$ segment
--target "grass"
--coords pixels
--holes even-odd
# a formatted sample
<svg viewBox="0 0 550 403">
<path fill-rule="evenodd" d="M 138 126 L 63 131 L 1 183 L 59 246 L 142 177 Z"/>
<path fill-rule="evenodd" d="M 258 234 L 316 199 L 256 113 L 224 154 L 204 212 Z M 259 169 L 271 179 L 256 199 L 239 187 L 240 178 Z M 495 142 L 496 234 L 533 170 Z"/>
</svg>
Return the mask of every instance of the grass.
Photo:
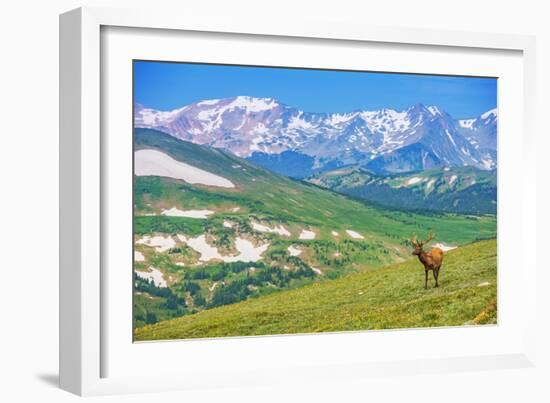
<svg viewBox="0 0 550 403">
<path fill-rule="evenodd" d="M 433 230 L 441 242 L 461 244 L 483 239 L 496 237 L 496 216 L 480 216 L 475 219 L 455 214 L 421 214 L 382 208 L 303 182 L 296 181 L 265 170 L 221 150 L 210 149 L 175 139 L 168 135 L 148 129 L 136 129 L 136 148 L 157 148 L 177 159 L 191 163 L 195 166 L 223 176 L 236 184 L 236 189 L 218 189 L 188 185 L 182 182 L 156 177 L 137 177 L 135 189 L 136 211 L 147 212 L 150 205 L 166 208 L 177 206 L 188 209 L 197 208 L 214 210 L 218 213 L 204 223 L 213 227 L 221 228 L 221 218 L 231 218 L 246 221 L 252 216 L 258 219 L 283 224 L 295 229 L 308 227 L 318 230 L 318 240 L 336 241 L 330 231 L 344 232 L 347 228 L 364 234 L 367 240 L 388 247 L 389 256 L 380 263 L 387 264 L 393 257 L 407 253 L 405 239 L 415 233 L 422 236 Z M 191 235 L 201 231 L 196 225 L 191 227 L 191 221 L 170 222 L 164 226 L 160 221 L 165 219 L 140 217 L 135 220 L 138 233 L 154 232 L 158 229 L 187 226 Z M 240 207 L 239 213 L 234 214 L 229 212 L 232 207 Z"/>
<path fill-rule="evenodd" d="M 417 172 L 379 176 L 356 167 L 349 167 L 319 174 L 309 179 L 310 182 L 363 200 L 382 205 L 416 212 L 429 211 L 450 212 L 468 214 L 496 214 L 496 171 L 486 171 L 470 167 L 457 167 L 441 169 L 434 169 Z M 422 180 L 415 183 L 408 182 L 413 178 Z"/>
<path fill-rule="evenodd" d="M 135 209 L 134 228 L 136 240 L 145 235 L 171 236 L 178 244 L 168 252 L 160 253 L 145 245 L 136 245 L 136 249 L 145 256 L 145 261 L 135 263 L 135 267 L 142 270 L 152 266 L 170 276 L 169 287 L 176 295 L 187 302 L 186 315 L 209 308 L 212 300 L 222 289 L 208 290 L 217 282 L 223 281 L 227 287 L 242 280 L 245 274 L 228 271 L 223 276 L 211 275 L 221 270 L 218 262 L 198 263 L 198 253 L 177 240 L 176 235 L 196 236 L 206 234 L 211 244 L 216 246 L 223 255 L 236 253 L 234 242 L 237 236 L 252 240 L 257 244 L 270 243 L 270 247 L 261 259 L 265 267 L 258 268 L 252 277 L 263 276 L 269 270 L 272 276 L 254 284 L 249 294 L 244 285 L 224 288 L 223 293 L 233 292 L 238 298 L 228 298 L 231 302 L 296 288 L 315 282 L 344 277 L 351 273 L 376 270 L 389 264 L 411 258 L 407 238 L 417 233 L 421 238 L 433 229 L 437 242 L 458 245 L 496 237 L 496 220 L 494 216 L 468 216 L 434 213 L 424 214 L 388 209 L 365 202 L 304 182 L 293 180 L 256 166 L 229 153 L 179 140 L 162 132 L 146 129 L 135 129 L 135 147 L 157 149 L 170 155 L 174 158 L 231 180 L 237 186 L 231 189 L 213 188 L 160 177 L 135 177 Z M 164 298 L 150 299 L 146 295 L 136 299 L 136 312 L 142 312 L 143 318 L 154 313 L 158 320 L 165 320 L 170 312 L 159 312 L 168 304 Z M 162 216 L 159 212 L 174 207 L 181 209 L 207 209 L 215 212 L 206 219 Z M 284 225 L 293 235 L 288 237 L 254 231 L 251 226 L 252 219 L 273 226 Z M 318 268 L 323 274 L 308 275 L 308 270 L 290 279 L 280 275 L 293 273 L 301 267 Z M 298 235 L 303 228 L 313 230 L 317 235 L 314 240 L 299 240 Z M 191 281 L 200 287 L 200 291 L 194 294 L 180 285 L 185 281 Z M 297 246 L 303 251 L 299 257 L 289 256 L 288 247 L 292 245 Z M 365 236 L 362 240 L 352 239 L 345 233 L 349 228 Z M 231 229 L 223 226 L 225 219 L 233 223 Z M 202 269 L 208 274 L 207 278 L 196 276 Z M 336 230 L 340 235 L 336 237 L 331 232 Z M 139 327 L 145 322 L 135 320 Z"/>
<path fill-rule="evenodd" d="M 444 326 L 496 323 L 497 274 L 496 265 L 496 240 L 488 240 L 467 245 L 446 253 L 440 276 L 440 287 L 424 290 L 423 285 L 424 271 L 418 260 L 412 259 L 376 270 L 353 274 L 337 279 L 318 282 L 288 291 L 284 291 L 234 304 L 206 310 L 193 315 L 164 321 L 135 329 L 135 341 L 299 333 Z"/>
</svg>

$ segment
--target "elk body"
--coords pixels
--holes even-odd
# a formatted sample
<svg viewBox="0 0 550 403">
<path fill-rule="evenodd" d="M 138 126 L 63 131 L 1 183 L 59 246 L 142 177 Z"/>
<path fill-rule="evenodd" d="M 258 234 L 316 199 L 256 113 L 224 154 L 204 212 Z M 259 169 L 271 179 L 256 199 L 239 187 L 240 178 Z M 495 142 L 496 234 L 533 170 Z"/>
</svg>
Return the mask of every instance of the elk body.
<svg viewBox="0 0 550 403">
<path fill-rule="evenodd" d="M 422 247 L 429 242 L 434 238 L 431 232 L 428 239 L 424 241 L 417 241 L 415 236 L 411 241 L 414 248 L 412 254 L 418 256 L 419 260 L 423 265 L 425 269 L 425 289 L 427 289 L 428 277 L 428 273 L 431 269 L 435 282 L 435 286 L 433 287 L 438 287 L 439 285 L 438 281 L 439 273 L 443 260 L 443 251 L 439 248 L 432 248 L 430 252 L 425 252 Z"/>
</svg>

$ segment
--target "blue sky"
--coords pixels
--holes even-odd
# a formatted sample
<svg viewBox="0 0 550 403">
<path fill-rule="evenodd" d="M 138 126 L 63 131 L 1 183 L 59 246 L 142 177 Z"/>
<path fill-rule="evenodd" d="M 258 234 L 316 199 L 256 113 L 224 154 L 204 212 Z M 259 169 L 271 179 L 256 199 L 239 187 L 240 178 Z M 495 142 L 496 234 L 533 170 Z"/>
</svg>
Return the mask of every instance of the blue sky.
<svg viewBox="0 0 550 403">
<path fill-rule="evenodd" d="M 285 104 L 310 112 L 348 112 L 356 110 L 373 110 L 383 108 L 402 110 L 418 103 L 438 106 L 456 118 L 474 117 L 497 106 L 497 80 L 493 78 L 484 78 L 360 72 L 274 68 L 135 61 L 134 66 L 134 90 L 135 102 L 154 109 L 169 110 L 202 100 L 224 98 L 240 95 L 274 98 Z"/>
</svg>

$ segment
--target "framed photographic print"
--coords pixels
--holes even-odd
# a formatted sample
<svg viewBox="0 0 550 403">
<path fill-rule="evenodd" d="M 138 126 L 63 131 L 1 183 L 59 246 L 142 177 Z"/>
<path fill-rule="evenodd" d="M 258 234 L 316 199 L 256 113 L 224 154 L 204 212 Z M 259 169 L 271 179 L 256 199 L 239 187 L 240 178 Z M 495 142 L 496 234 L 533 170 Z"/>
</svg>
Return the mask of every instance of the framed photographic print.
<svg viewBox="0 0 550 403">
<path fill-rule="evenodd" d="M 135 341 L 443 326 L 497 324 L 497 77 L 441 76 L 374 72 L 205 64 L 134 60 L 134 335 Z"/>
<path fill-rule="evenodd" d="M 533 324 L 527 315 L 534 303 L 534 285 L 527 280 L 537 267 L 526 252 L 535 227 L 529 158 L 533 149 L 533 38 L 519 36 L 310 24 L 282 27 L 267 23 L 206 21 L 153 12 L 80 9 L 61 15 L 61 202 L 60 367 L 62 387 L 81 395 L 254 384 L 278 380 L 291 382 L 294 375 L 326 380 L 347 374 L 396 373 L 529 366 L 534 360 Z"/>
</svg>

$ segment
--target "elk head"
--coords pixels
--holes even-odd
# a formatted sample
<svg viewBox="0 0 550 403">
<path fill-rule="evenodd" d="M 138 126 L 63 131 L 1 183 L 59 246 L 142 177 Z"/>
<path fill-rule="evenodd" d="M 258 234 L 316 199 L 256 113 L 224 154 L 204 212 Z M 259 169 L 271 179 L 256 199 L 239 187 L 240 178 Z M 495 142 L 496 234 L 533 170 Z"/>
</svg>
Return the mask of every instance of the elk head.
<svg viewBox="0 0 550 403">
<path fill-rule="evenodd" d="M 416 236 L 415 236 L 411 239 L 411 243 L 414 249 L 412 253 L 414 255 L 419 255 L 424 252 L 423 251 L 423 246 L 429 242 L 433 239 L 433 235 L 431 231 L 430 231 L 428 239 L 424 241 L 417 241 Z"/>
</svg>

